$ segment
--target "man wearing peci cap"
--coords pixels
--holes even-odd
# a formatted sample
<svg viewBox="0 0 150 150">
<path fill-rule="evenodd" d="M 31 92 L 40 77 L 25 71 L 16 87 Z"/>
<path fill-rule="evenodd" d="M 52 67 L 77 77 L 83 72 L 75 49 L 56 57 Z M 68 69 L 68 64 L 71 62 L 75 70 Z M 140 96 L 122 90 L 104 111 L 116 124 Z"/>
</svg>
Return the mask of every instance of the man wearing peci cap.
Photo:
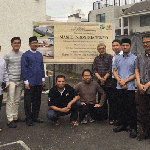
<svg viewBox="0 0 150 150">
<path fill-rule="evenodd" d="M 24 102 L 24 106 L 26 118 L 26 123 L 28 126 L 32 126 L 33 124 L 33 122 L 42 123 L 44 122 L 42 121 L 40 121 L 39 117 L 38 119 L 40 108 L 41 102 L 41 98 L 42 86 L 46 85 L 45 84 L 45 75 L 43 62 L 43 58 L 41 53 L 37 51 L 36 51 L 39 45 L 38 42 L 37 37 L 34 36 L 29 38 L 29 42 L 30 50 L 26 51 L 22 56 L 21 61 L 22 70 L 22 74 L 25 86 Z"/>
</svg>

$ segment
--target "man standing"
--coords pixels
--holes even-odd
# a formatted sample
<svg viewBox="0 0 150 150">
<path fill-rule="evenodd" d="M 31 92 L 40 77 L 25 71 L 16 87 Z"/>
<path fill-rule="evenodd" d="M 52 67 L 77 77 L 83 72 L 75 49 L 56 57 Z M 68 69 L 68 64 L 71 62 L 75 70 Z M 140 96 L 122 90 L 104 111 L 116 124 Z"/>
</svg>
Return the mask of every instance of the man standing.
<svg viewBox="0 0 150 150">
<path fill-rule="evenodd" d="M 24 103 L 25 112 L 26 118 L 26 124 L 29 126 L 33 126 L 33 122 L 42 123 L 44 122 L 42 121 L 40 121 L 39 117 L 38 119 L 40 109 L 41 101 L 42 84 L 44 87 L 45 83 L 45 75 L 43 62 L 43 58 L 41 53 L 37 51 L 36 51 L 38 47 L 38 42 L 37 37 L 34 36 L 29 38 L 29 42 L 30 50 L 26 51 L 22 56 L 21 60 L 22 70 L 22 74 L 25 86 Z"/>
<path fill-rule="evenodd" d="M 117 81 L 114 77 L 113 73 L 112 75 L 112 95 L 111 93 L 112 98 L 111 101 L 109 105 L 109 120 L 110 120 L 109 124 L 111 125 L 115 124 L 113 125 L 117 125 L 118 124 L 117 117 L 118 112 L 117 109 L 118 104 L 117 106 L 117 100 L 116 96 L 117 92 L 116 94 Z M 112 63 L 113 64 L 115 60 L 115 58 L 119 55 L 123 54 L 123 51 L 121 49 L 121 45 L 120 40 L 115 39 L 114 41 L 113 39 L 112 46 L 112 50 L 114 51 L 114 55 Z"/>
<path fill-rule="evenodd" d="M 103 43 L 101 43 L 97 45 L 97 49 L 100 55 L 95 58 L 93 64 L 93 72 L 96 76 L 98 80 L 98 82 L 101 86 L 105 92 L 109 103 L 111 103 L 111 91 L 112 87 L 111 89 L 112 75 L 112 60 L 113 56 L 109 54 L 106 53 L 106 45 Z M 102 106 L 103 112 L 103 119 L 108 119 L 108 108 L 107 101 L 105 101 L 103 107 Z M 101 96 L 102 95 L 98 94 L 98 103 L 100 103 Z"/>
<path fill-rule="evenodd" d="M 90 122 L 94 122 L 96 120 L 100 120 L 102 114 L 101 108 L 104 103 L 104 102 L 106 99 L 106 95 L 104 91 L 99 84 L 93 81 L 92 80 L 92 73 L 89 69 L 85 69 L 82 73 L 82 77 L 83 81 L 77 84 L 75 88 L 76 92 L 79 94 L 80 98 L 79 116 L 79 119 L 81 123 L 86 124 L 87 122 L 87 118 L 85 116 L 89 113 L 91 117 L 89 120 Z M 101 102 L 99 103 L 96 102 L 96 95 L 98 91 L 101 95 Z"/>
<path fill-rule="evenodd" d="M 9 80 L 6 68 L 6 63 L 4 59 L 0 58 L 0 85 L 2 85 L 2 82 L 5 81 L 6 85 L 5 89 L 6 88 L 10 87 L 9 86 Z M 3 96 L 1 86 L 0 87 L 0 111 L 1 109 L 2 102 Z M 0 133 L 2 131 L 2 127 L 0 125 Z"/>
<path fill-rule="evenodd" d="M 19 103 L 22 91 L 23 85 L 23 83 L 21 77 L 21 62 L 22 52 L 19 51 L 21 45 L 21 41 L 20 37 L 13 37 L 11 40 L 12 51 L 5 55 L 4 58 L 6 62 L 6 65 L 9 78 L 10 82 L 10 84 L 8 94 L 8 98 L 6 104 L 6 112 L 8 121 L 7 126 L 11 128 L 16 128 L 17 126 L 17 122 L 21 121 L 18 117 L 18 113 Z"/>
<path fill-rule="evenodd" d="M 128 125 L 129 127 L 130 125 L 130 137 L 135 138 L 137 135 L 137 118 L 135 98 L 135 70 L 134 66 L 136 58 L 136 56 L 130 53 L 131 48 L 132 48 L 130 39 L 122 39 L 121 44 L 122 49 L 123 51 L 123 55 L 121 55 L 117 56 L 113 65 L 113 74 L 117 81 L 117 88 L 118 106 L 118 119 L 120 126 L 116 127 L 118 128 L 113 129 L 114 132 L 118 132 L 125 131 Z"/>
<path fill-rule="evenodd" d="M 67 115 L 71 113 L 70 120 L 70 124 L 74 125 L 72 126 L 77 126 L 79 125 L 77 121 L 78 115 L 78 108 L 76 103 L 79 98 L 80 98 L 77 93 L 70 85 L 66 84 L 65 83 L 65 76 L 61 75 L 58 75 L 56 78 L 56 86 L 50 89 L 48 96 L 48 102 L 49 110 L 47 115 L 49 120 L 55 121 L 53 122 L 57 125 L 59 125 L 59 120 L 60 116 L 62 116 Z"/>
<path fill-rule="evenodd" d="M 138 54 L 137 57 L 135 65 L 135 73 L 138 87 L 139 93 L 139 108 L 140 122 L 142 127 L 142 131 L 138 137 L 137 139 L 140 141 L 143 139 L 146 139 L 150 137 L 150 119 L 149 115 L 150 105 L 150 35 L 144 35 L 142 39 L 143 41 L 143 46 L 145 49 L 145 53 Z"/>
</svg>

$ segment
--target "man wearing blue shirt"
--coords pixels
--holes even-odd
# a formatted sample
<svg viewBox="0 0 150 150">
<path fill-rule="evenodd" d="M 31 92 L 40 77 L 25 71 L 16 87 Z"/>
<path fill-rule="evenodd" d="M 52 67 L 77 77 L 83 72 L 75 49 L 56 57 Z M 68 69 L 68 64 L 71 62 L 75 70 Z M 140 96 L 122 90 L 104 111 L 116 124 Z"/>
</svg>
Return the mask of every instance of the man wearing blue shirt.
<svg viewBox="0 0 150 150">
<path fill-rule="evenodd" d="M 121 44 L 122 49 L 123 51 L 123 55 L 121 55 L 117 56 L 113 65 L 113 74 L 117 81 L 117 86 L 118 110 L 118 120 L 121 125 L 114 129 L 113 130 L 114 132 L 118 132 L 125 131 L 128 125 L 129 127 L 130 125 L 130 137 L 135 138 L 137 135 L 136 130 L 137 132 L 137 117 L 135 99 L 135 70 L 134 66 L 136 58 L 136 56 L 135 55 L 130 53 L 131 48 L 131 40 L 129 39 L 122 39 Z"/>
<path fill-rule="evenodd" d="M 33 124 L 33 122 L 41 123 L 44 121 L 40 121 L 38 118 L 40 109 L 41 102 L 41 98 L 42 86 L 46 85 L 45 84 L 45 75 L 43 62 L 43 58 L 41 53 L 37 51 L 36 51 L 39 45 L 38 46 L 38 42 L 37 37 L 34 36 L 29 38 L 29 45 L 31 49 L 27 51 L 23 54 L 21 59 L 22 73 L 23 78 L 25 86 L 24 103 L 25 112 L 26 118 L 26 123 L 28 126 L 32 126 Z"/>
</svg>

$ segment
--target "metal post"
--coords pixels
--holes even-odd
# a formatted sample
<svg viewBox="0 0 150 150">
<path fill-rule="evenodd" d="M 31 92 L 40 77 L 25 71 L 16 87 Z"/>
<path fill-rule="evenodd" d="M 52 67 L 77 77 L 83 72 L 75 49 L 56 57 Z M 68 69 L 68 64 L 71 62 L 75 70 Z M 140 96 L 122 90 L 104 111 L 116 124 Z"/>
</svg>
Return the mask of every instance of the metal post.
<svg viewBox="0 0 150 150">
<path fill-rule="evenodd" d="M 53 64 L 53 86 L 55 86 L 55 64 Z"/>
</svg>

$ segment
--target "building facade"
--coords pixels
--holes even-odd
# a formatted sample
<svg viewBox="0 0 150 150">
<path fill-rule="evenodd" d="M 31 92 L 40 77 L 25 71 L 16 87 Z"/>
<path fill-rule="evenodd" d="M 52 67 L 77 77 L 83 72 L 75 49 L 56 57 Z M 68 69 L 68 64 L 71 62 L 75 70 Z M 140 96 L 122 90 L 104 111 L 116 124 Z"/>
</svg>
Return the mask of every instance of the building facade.
<svg viewBox="0 0 150 150">
<path fill-rule="evenodd" d="M 33 21 L 46 21 L 46 0 L 18 0 L 20 1 L 14 0 L 0 0 L 0 25 L 1 33 L 0 42 L 1 48 L 0 57 L 2 57 L 8 52 L 12 49 L 11 46 L 10 41 L 12 37 L 16 37 L 17 36 L 21 37 L 22 42 L 21 51 L 24 52 L 29 49 L 29 41 L 28 43 L 29 37 L 33 35 Z"/>
<path fill-rule="evenodd" d="M 103 7 L 100 6 L 98 2 L 97 5 L 94 3 L 92 12 L 91 10 L 88 18 L 89 20 L 89 22 L 94 22 L 111 23 L 115 23 L 115 30 L 116 36 L 119 35 L 130 35 L 134 33 L 137 33 L 150 32 L 150 1 L 142 1 L 142 2 L 127 4 L 121 6 L 115 5 L 110 5 Z"/>
</svg>

